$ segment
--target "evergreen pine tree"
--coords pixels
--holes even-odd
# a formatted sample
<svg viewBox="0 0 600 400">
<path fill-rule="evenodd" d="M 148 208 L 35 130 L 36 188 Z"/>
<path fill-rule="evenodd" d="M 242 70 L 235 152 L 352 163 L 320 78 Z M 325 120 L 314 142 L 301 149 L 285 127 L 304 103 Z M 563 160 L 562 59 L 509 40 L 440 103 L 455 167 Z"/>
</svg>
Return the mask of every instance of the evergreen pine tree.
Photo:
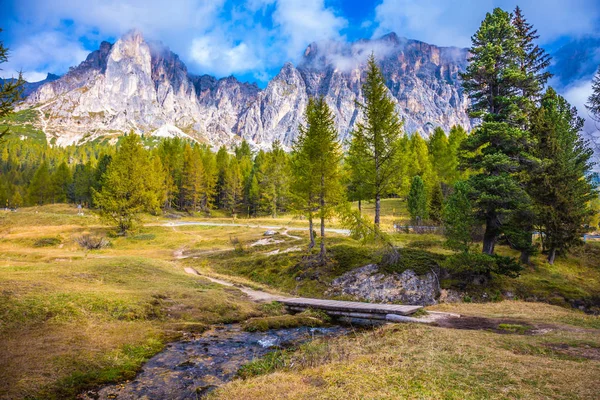
<svg viewBox="0 0 600 400">
<path fill-rule="evenodd" d="M 240 208 L 243 203 L 243 178 L 241 173 L 238 159 L 236 157 L 232 157 L 225 174 L 223 192 L 224 190 L 224 207 L 229 210 L 234 218 L 240 210 Z"/>
<path fill-rule="evenodd" d="M 225 178 L 227 169 L 230 163 L 230 156 L 225 146 L 221 146 L 218 151 L 216 157 L 216 169 L 217 173 L 216 188 L 216 195 L 217 205 L 220 207 L 224 207 L 226 193 L 225 192 Z"/>
<path fill-rule="evenodd" d="M 512 23 L 515 28 L 518 42 L 521 51 L 519 65 L 524 76 L 520 85 L 521 93 L 523 98 L 534 101 L 539 99 L 546 83 L 552 74 L 545 70 L 550 65 L 551 57 L 540 47 L 533 42 L 539 38 L 537 31 L 531 24 L 527 22 L 520 8 L 517 6 L 514 11 L 513 16 Z"/>
<path fill-rule="evenodd" d="M 429 215 L 432 221 L 438 224 L 442 222 L 442 218 L 444 203 L 444 197 L 441 186 L 440 184 L 436 184 L 433 188 L 430 198 L 429 207 Z"/>
<path fill-rule="evenodd" d="M 467 138 L 467 134 L 463 127 L 454 125 L 450 130 L 448 137 L 448 146 L 450 155 L 449 168 L 450 173 L 447 175 L 449 185 L 454 185 L 458 181 L 466 178 L 465 172 L 460 170 L 459 152 L 463 141 Z"/>
<path fill-rule="evenodd" d="M 468 253 L 473 243 L 473 239 L 477 223 L 476 217 L 470 199 L 470 188 L 467 182 L 459 181 L 454 186 L 454 190 L 451 196 L 447 200 L 443 210 L 444 233 L 446 237 L 446 246 L 453 250 Z"/>
<path fill-rule="evenodd" d="M 62 203 L 67 201 L 67 197 L 69 192 L 69 188 L 72 183 L 72 177 L 71 172 L 65 161 L 63 161 L 54 172 L 52 175 L 52 190 L 54 197 L 54 202 Z"/>
<path fill-rule="evenodd" d="M 522 52 L 519 39 L 510 14 L 496 7 L 492 13 L 487 14 L 479 29 L 472 38 L 471 57 L 466 73 L 462 74 L 464 88 L 471 98 L 471 117 L 483 118 L 483 123 L 462 143 L 463 157 L 463 167 L 477 172 L 469 178 L 474 197 L 473 204 L 479 218 L 485 222 L 486 227 L 482 252 L 493 255 L 496 242 L 510 214 L 529 201 L 528 197 L 520 183 L 518 174 L 526 168 L 532 157 L 526 152 L 532 146 L 528 133 L 521 129 L 527 119 L 527 110 L 522 107 L 523 103 L 522 89 L 528 77 L 527 72 L 522 70 L 520 64 Z"/>
<path fill-rule="evenodd" d="M 12 113 L 14 104 L 21 98 L 24 82 L 21 73 L 17 79 L 4 79 L 0 84 L 0 121 Z M 0 64 L 7 62 L 9 52 L 8 48 L 4 47 L 3 42 L 0 40 Z M 8 127 L 0 131 L 0 141 L 9 131 Z"/>
<path fill-rule="evenodd" d="M 597 122 L 600 122 L 600 65 L 592 81 L 592 93 L 589 97 L 587 102 L 586 107 L 592 114 Z"/>
<path fill-rule="evenodd" d="M 204 173 L 201 204 L 202 209 L 207 212 L 213 207 L 217 193 L 217 188 L 218 173 L 216 159 L 215 155 L 208 146 L 203 146 L 201 150 L 201 156 Z"/>
<path fill-rule="evenodd" d="M 585 231 L 585 227 L 593 213 L 589 204 L 598 194 L 593 190 L 591 169 L 593 165 L 590 161 L 593 153 L 579 134 L 584 122 L 565 99 L 558 95 L 550 87 L 542 99 L 541 106 L 532 119 L 532 130 L 538 139 L 535 154 L 543 161 L 533 175 L 532 192 L 543 236 L 544 249 L 548 252 L 548 261 L 553 264 L 557 252 L 564 253 L 572 246 L 581 243 L 581 238 Z"/>
<path fill-rule="evenodd" d="M 288 200 L 289 192 L 289 179 L 290 177 L 288 156 L 281 146 L 280 142 L 277 140 L 272 143 L 272 150 L 265 155 L 261 184 L 262 203 L 265 210 L 275 219 L 279 211 L 285 209 Z"/>
<path fill-rule="evenodd" d="M 183 156 L 183 166 L 181 176 L 181 184 L 179 189 L 180 203 L 180 208 L 195 211 L 201 206 L 205 184 L 204 180 L 205 176 L 204 169 L 200 153 L 199 153 L 196 145 L 194 150 L 190 144 L 185 144 Z"/>
<path fill-rule="evenodd" d="M 292 161 L 292 188 L 299 199 L 303 210 L 309 219 L 309 231 L 311 239 L 311 247 L 314 243 L 312 221 L 313 212 L 317 211 L 320 221 L 320 234 L 321 238 L 319 258 L 321 263 L 325 263 L 326 257 L 325 230 L 325 221 L 331 214 L 334 208 L 341 200 L 343 191 L 341 184 L 341 147 L 338 143 L 333 114 L 322 96 L 321 97 L 317 99 L 310 99 L 305 114 L 306 125 L 299 128 L 300 134 L 294 145 Z"/>
<path fill-rule="evenodd" d="M 369 197 L 375 199 L 375 211 L 374 224 L 379 227 L 381 210 L 381 198 L 394 188 L 394 184 L 397 182 L 398 166 L 398 154 L 402 132 L 402 124 L 395 110 L 395 105 L 388 96 L 388 91 L 382 73 L 376 64 L 374 56 L 370 55 L 367 66 L 367 76 L 362 88 L 365 104 L 358 104 L 364 115 L 364 122 L 357 123 L 356 128 L 352 133 L 352 139 L 349 152 L 351 156 L 348 160 L 352 169 L 356 168 L 364 180 L 365 190 Z"/>
<path fill-rule="evenodd" d="M 436 127 L 429 140 L 429 153 L 431 158 L 431 162 L 435 173 L 441 182 L 448 184 L 450 184 L 453 177 L 452 162 L 453 164 L 452 150 L 448 142 L 448 138 L 445 133 L 440 127 Z"/>
<path fill-rule="evenodd" d="M 140 137 L 132 132 L 124 137 L 105 174 L 105 184 L 100 192 L 92 191 L 96 203 L 100 209 L 103 216 L 115 224 L 120 234 L 124 234 L 132 228 L 140 213 L 144 211 L 157 213 L 160 208 L 160 195 L 157 191 L 157 179 L 163 179 L 155 174 L 155 168 L 152 161 L 143 146 Z"/>
<path fill-rule="evenodd" d="M 46 161 L 43 161 L 35 172 L 29 186 L 29 198 L 31 203 L 42 205 L 51 201 L 52 192 L 51 181 L 48 164 Z"/>
<path fill-rule="evenodd" d="M 408 209 L 412 220 L 417 223 L 429 219 L 428 210 L 427 195 L 424 183 L 421 177 L 417 175 L 412 180 L 410 191 L 408 197 Z"/>
</svg>

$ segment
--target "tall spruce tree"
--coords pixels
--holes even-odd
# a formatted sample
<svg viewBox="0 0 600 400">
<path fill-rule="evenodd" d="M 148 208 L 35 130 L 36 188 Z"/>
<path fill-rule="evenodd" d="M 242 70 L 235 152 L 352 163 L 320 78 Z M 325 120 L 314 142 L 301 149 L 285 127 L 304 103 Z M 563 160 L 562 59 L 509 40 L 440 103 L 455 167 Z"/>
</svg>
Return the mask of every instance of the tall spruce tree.
<svg viewBox="0 0 600 400">
<path fill-rule="evenodd" d="M 347 161 L 352 169 L 356 169 L 363 179 L 365 190 L 369 197 L 375 200 L 375 209 L 374 224 L 379 227 L 381 212 L 381 198 L 391 190 L 397 181 L 398 165 L 398 154 L 402 132 L 402 124 L 395 110 L 395 105 L 389 97 L 384 78 L 377 64 L 373 55 L 368 59 L 366 80 L 362 88 L 365 104 L 357 103 L 364 114 L 364 122 L 357 123 L 356 128 L 352 133 L 352 139 L 349 150 L 350 156 Z"/>
<path fill-rule="evenodd" d="M 454 186 L 454 190 L 452 194 L 448 199 L 443 210 L 444 234 L 446 238 L 446 246 L 453 250 L 468 253 L 474 241 L 474 236 L 477 225 L 477 220 L 471 202 L 471 189 L 466 181 L 459 181 Z"/>
<path fill-rule="evenodd" d="M 67 201 L 70 186 L 72 182 L 72 178 L 71 171 L 64 160 L 57 168 L 52 175 L 52 190 L 54 198 L 53 197 L 54 202 L 63 203 Z"/>
<path fill-rule="evenodd" d="M 231 212 L 233 219 L 237 216 L 243 203 L 243 177 L 240 168 L 238 158 L 232 157 L 229 165 L 226 171 L 224 181 L 224 199 L 223 206 Z"/>
<path fill-rule="evenodd" d="M 292 160 L 292 188 L 309 220 L 309 231 L 311 239 L 311 245 L 315 245 L 312 230 L 312 214 L 317 211 L 320 221 L 320 249 L 319 258 L 321 263 L 325 263 L 326 259 L 325 228 L 325 221 L 331 214 L 334 208 L 341 200 L 343 192 L 341 181 L 341 147 L 338 141 L 333 115 L 324 98 L 310 99 L 305 114 L 306 125 L 299 127 L 300 134 L 294 145 Z"/>
<path fill-rule="evenodd" d="M 552 75 L 545 69 L 550 65 L 551 57 L 540 47 L 534 42 L 540 37 L 531 24 L 527 22 L 520 8 L 517 6 L 513 14 L 512 23 L 515 28 L 520 50 L 519 59 L 519 66 L 521 70 L 521 76 L 518 85 L 520 92 L 519 104 L 525 115 L 521 125 L 522 129 L 528 130 L 530 126 L 530 118 L 543 92 L 544 87 L 547 81 Z M 529 202 L 520 203 L 512 212 L 505 224 L 505 234 L 511 246 L 521 252 L 521 263 L 529 264 L 531 254 L 536 250 L 533 244 L 534 218 L 535 219 L 533 205 Z M 532 181 L 533 163 L 538 162 L 532 159 L 530 164 L 518 175 L 519 183 L 528 193 L 532 190 L 530 186 Z M 535 142 L 536 138 L 532 137 L 531 145 Z M 530 153 L 533 149 L 523 149 Z"/>
<path fill-rule="evenodd" d="M 159 212 L 161 197 L 159 192 L 160 186 L 156 181 L 164 179 L 160 176 L 142 143 L 140 137 L 132 132 L 124 137 L 105 174 L 105 184 L 100 192 L 92 190 L 95 201 L 104 217 L 115 224 L 120 234 L 124 234 L 131 229 L 139 214 L 144 211 L 151 212 Z"/>
<path fill-rule="evenodd" d="M 493 255 L 496 242 L 510 214 L 529 201 L 528 197 L 518 178 L 518 174 L 526 167 L 531 158 L 527 151 L 531 146 L 529 134 L 522 129 L 527 118 L 527 111 L 522 106 L 522 88 L 529 75 L 521 69 L 520 63 L 522 52 L 519 39 L 510 14 L 497 7 L 492 13 L 488 13 L 477 32 L 472 37 L 470 64 L 462 75 L 464 88 L 471 98 L 470 115 L 475 118 L 481 118 L 483 122 L 462 144 L 463 154 L 462 163 L 463 167 L 476 171 L 469 179 L 474 197 L 473 204 L 478 216 L 486 225 L 482 252 Z"/>
<path fill-rule="evenodd" d="M 532 130 L 538 139 L 535 154 L 543 161 L 533 174 L 532 191 L 538 218 L 538 223 L 542 230 L 544 250 L 548 251 L 548 261 L 553 264 L 557 252 L 564 253 L 572 246 L 581 243 L 581 237 L 585 232 L 585 225 L 593 214 L 589 204 L 597 195 L 591 182 L 591 159 L 593 152 L 579 134 L 584 122 L 577 115 L 577 111 L 550 87 L 543 97 L 539 108 L 532 119 Z"/>
<path fill-rule="evenodd" d="M 14 104 L 21 98 L 23 90 L 24 81 L 20 73 L 17 79 L 5 79 L 0 82 L 0 120 L 12 113 Z M 9 49 L 4 46 L 2 41 L 0 41 L 0 65 L 8 61 Z M 0 131 L 0 140 L 10 132 L 8 127 Z M 0 28 L 0 33 L 3 31 Z"/>
<path fill-rule="evenodd" d="M 408 201 L 408 209 L 412 220 L 418 223 L 429 218 L 428 211 L 427 192 L 423 181 L 421 177 L 417 175 L 413 179 L 407 201 Z"/>
<path fill-rule="evenodd" d="M 450 185 L 453 172 L 452 168 L 453 164 L 452 150 L 449 145 L 448 138 L 445 132 L 440 127 L 436 127 L 429 139 L 429 152 L 434 171 L 440 181 Z"/>
<path fill-rule="evenodd" d="M 439 183 L 433 186 L 433 190 L 430 197 L 429 204 L 429 216 L 432 221 L 438 224 L 442 222 L 444 202 L 444 197 L 442 189 Z"/>
<path fill-rule="evenodd" d="M 589 97 L 587 102 L 586 107 L 592 114 L 594 118 L 597 122 L 600 122 L 600 65 L 592 81 L 592 93 Z"/>
<path fill-rule="evenodd" d="M 262 175 L 261 186 L 262 203 L 264 210 L 268 212 L 273 218 L 277 217 L 279 211 L 284 210 L 288 203 L 290 174 L 289 169 L 289 161 L 287 153 L 283 149 L 280 142 L 277 140 L 273 142 L 271 151 L 265 153 Z"/>
<path fill-rule="evenodd" d="M 198 146 L 192 148 L 190 144 L 184 145 L 183 164 L 181 180 L 181 185 L 179 191 L 181 208 L 193 211 L 197 211 L 201 204 L 203 196 L 203 191 L 205 184 L 204 180 L 205 178 L 204 168 Z"/>
<path fill-rule="evenodd" d="M 41 205 L 46 204 L 51 201 L 52 193 L 51 177 L 47 161 L 43 161 L 35 172 L 31 180 L 29 187 L 29 197 L 31 203 Z"/>
<path fill-rule="evenodd" d="M 539 37 L 532 24 L 528 23 L 523 14 L 521 9 L 517 6 L 514 11 L 513 16 L 512 23 L 515 28 L 519 47 L 521 51 L 519 63 L 523 77 L 520 84 L 521 94 L 524 99 L 532 101 L 529 107 L 534 106 L 533 101 L 538 100 L 542 94 L 544 86 L 552 74 L 546 70 L 551 61 L 551 57 L 546 53 L 544 49 L 538 46 L 535 42 Z"/>
</svg>

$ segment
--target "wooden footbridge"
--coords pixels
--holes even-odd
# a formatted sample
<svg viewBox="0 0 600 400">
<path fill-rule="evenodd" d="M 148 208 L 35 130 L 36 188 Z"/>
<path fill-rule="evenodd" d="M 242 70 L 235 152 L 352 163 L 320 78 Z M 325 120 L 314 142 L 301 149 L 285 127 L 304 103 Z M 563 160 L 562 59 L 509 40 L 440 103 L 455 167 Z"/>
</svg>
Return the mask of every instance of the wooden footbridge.
<svg viewBox="0 0 600 400">
<path fill-rule="evenodd" d="M 412 305 L 382 304 L 348 301 L 341 301 L 320 299 L 304 298 L 279 298 L 278 301 L 284 304 L 288 310 L 295 312 L 300 312 L 309 308 L 321 310 L 327 314 L 332 316 L 376 320 L 410 321 L 415 318 L 407 317 L 423 307 Z"/>
</svg>

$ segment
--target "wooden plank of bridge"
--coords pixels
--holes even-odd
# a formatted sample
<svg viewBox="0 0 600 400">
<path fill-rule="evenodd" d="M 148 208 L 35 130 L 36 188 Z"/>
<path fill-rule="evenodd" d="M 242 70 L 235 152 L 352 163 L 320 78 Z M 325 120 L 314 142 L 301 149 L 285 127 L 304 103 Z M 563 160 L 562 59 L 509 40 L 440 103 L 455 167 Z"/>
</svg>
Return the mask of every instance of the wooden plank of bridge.
<svg viewBox="0 0 600 400">
<path fill-rule="evenodd" d="M 389 304 L 383 304 L 359 302 L 304 298 L 283 298 L 278 301 L 291 308 L 310 308 L 342 313 L 378 314 L 385 318 L 386 314 L 405 315 L 410 315 L 422 308 L 422 306 Z"/>
</svg>

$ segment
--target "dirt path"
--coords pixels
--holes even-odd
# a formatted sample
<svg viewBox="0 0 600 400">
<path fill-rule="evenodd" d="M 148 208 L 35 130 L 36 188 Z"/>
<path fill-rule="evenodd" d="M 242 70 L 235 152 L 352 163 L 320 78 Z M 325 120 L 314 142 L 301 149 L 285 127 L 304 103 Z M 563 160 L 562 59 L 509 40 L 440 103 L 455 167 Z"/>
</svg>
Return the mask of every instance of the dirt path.
<svg viewBox="0 0 600 400">
<path fill-rule="evenodd" d="M 162 225 L 167 227 L 186 226 L 204 226 L 237 227 L 243 227 L 256 229 L 277 230 L 285 229 L 284 235 L 291 237 L 301 239 L 296 236 L 286 235 L 287 231 L 303 231 L 307 229 L 306 227 L 286 227 L 282 226 L 260 225 L 233 223 L 207 222 L 201 221 L 182 221 L 178 222 L 169 222 Z M 349 229 L 327 228 L 326 227 L 325 232 L 336 233 L 346 235 L 350 234 Z"/>
<path fill-rule="evenodd" d="M 287 297 L 285 296 L 275 295 L 265 292 L 256 290 L 240 285 L 235 284 L 227 281 L 200 274 L 198 271 L 193 268 L 189 267 L 185 267 L 184 270 L 187 273 L 193 275 L 200 276 L 214 283 L 220 284 L 224 286 L 232 287 L 236 288 L 248 296 L 254 301 L 259 302 L 267 302 L 276 301 Z"/>
</svg>

